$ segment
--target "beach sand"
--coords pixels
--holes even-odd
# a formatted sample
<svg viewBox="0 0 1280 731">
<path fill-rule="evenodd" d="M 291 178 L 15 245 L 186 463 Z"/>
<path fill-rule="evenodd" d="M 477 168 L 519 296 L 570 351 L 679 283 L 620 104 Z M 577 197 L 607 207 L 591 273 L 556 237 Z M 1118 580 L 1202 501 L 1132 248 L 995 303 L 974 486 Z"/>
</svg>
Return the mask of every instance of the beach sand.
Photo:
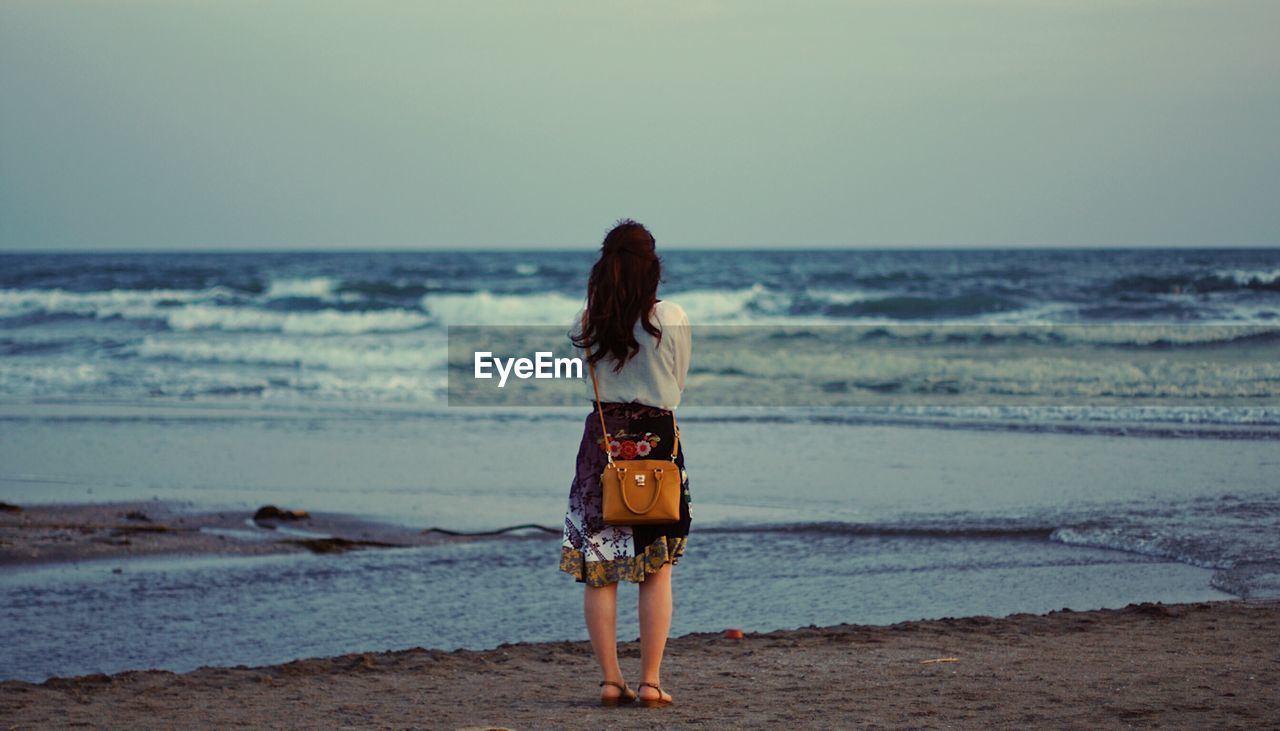
<svg viewBox="0 0 1280 731">
<path fill-rule="evenodd" d="M 587 642 L 510 644 L 486 651 L 410 650 L 305 660 L 269 667 L 204 668 L 185 674 L 151 671 L 50 680 L 41 684 L 0 682 L 0 716 L 10 728 L 86 725 L 90 727 L 459 728 L 878 728 L 1074 727 L 1280 728 L 1280 602 L 1236 602 L 1132 605 L 1124 609 L 909 622 L 888 626 L 845 625 L 748 634 L 740 640 L 704 632 L 671 639 L 662 680 L 677 702 L 668 708 L 599 707 L 596 671 Z M 621 644 L 623 668 L 637 684 L 638 644 Z"/>
</svg>

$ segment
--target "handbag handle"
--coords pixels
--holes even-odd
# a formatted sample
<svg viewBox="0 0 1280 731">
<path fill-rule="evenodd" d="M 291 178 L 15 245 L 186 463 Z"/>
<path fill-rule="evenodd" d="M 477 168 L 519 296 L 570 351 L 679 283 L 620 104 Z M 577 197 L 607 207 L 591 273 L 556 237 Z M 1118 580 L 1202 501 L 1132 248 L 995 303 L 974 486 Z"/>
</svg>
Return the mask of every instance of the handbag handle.
<svg viewBox="0 0 1280 731">
<path fill-rule="evenodd" d="M 590 348 L 584 343 L 584 354 L 587 360 L 592 381 L 595 400 L 600 421 L 606 454 L 610 465 L 615 466 L 601 404 L 598 382 L 593 363 L 590 359 Z M 672 414 L 674 437 L 670 461 L 674 464 L 678 454 L 679 444 L 679 431 L 675 413 L 673 408 Z M 584 333 L 587 321 L 585 312 L 583 321 Z M 626 506 L 630 509 L 630 505 Z"/>
<path fill-rule="evenodd" d="M 631 513 L 639 515 L 645 515 L 651 511 L 661 497 L 661 489 L 654 489 L 650 504 L 642 510 L 636 510 L 631 504 L 627 496 L 627 491 L 625 488 L 625 474 L 627 471 L 625 467 L 615 467 L 619 472 L 623 473 L 623 479 L 620 479 L 620 487 L 619 491 L 622 501 L 625 506 Z M 660 468 L 653 471 L 659 475 L 658 481 L 661 482 L 660 475 L 662 471 Z"/>
</svg>

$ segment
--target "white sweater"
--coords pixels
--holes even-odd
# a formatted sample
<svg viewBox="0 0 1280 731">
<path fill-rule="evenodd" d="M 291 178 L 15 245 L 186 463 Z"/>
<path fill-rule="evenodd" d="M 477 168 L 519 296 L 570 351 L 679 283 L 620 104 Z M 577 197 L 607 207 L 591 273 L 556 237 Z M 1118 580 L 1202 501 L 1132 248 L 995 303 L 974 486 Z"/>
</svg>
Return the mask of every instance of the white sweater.
<svg viewBox="0 0 1280 731">
<path fill-rule="evenodd" d="M 633 331 L 641 349 L 616 373 L 613 368 L 616 362 L 609 356 L 597 363 L 595 370 L 602 402 L 635 402 L 673 411 L 679 404 L 690 364 L 691 346 L 691 334 L 688 316 L 678 304 L 664 300 L 656 303 L 651 313 L 651 321 L 663 332 L 660 344 L 644 328 L 638 319 Z"/>
</svg>

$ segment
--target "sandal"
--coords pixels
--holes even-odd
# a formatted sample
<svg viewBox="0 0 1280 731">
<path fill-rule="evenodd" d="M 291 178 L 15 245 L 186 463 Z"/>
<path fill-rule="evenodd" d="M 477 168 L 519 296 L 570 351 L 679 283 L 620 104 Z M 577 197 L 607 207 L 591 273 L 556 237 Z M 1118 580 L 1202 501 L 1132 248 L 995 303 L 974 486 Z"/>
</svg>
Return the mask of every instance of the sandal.
<svg viewBox="0 0 1280 731">
<path fill-rule="evenodd" d="M 637 686 L 640 688 L 647 686 L 653 688 L 659 692 L 659 697 L 655 699 L 650 699 L 638 698 L 638 702 L 641 706 L 650 707 L 669 705 L 673 704 L 673 699 L 668 699 L 664 696 L 669 696 L 659 685 L 646 682 L 642 682 Z"/>
<path fill-rule="evenodd" d="M 638 696 L 636 692 L 626 686 L 626 684 L 608 680 L 604 680 L 600 684 L 601 687 L 608 685 L 616 687 L 621 691 L 618 696 L 611 698 L 601 698 L 601 704 L 604 706 L 617 706 L 621 704 L 628 704 L 637 700 Z"/>
</svg>

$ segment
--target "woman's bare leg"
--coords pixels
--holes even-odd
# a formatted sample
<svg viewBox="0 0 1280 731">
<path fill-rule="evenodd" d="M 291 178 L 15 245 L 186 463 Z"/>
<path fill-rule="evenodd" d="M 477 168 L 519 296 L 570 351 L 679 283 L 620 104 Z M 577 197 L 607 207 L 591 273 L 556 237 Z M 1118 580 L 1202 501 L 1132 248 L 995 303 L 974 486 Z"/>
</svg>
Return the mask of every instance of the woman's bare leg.
<svg viewBox="0 0 1280 731">
<path fill-rule="evenodd" d="M 639 618 L 641 637 L 641 681 L 661 685 L 660 669 L 672 619 L 672 595 L 671 572 L 673 564 L 667 563 L 659 570 L 646 576 L 645 580 L 639 584 Z M 646 686 L 636 690 L 640 698 L 650 700 L 659 700 L 658 690 Z M 664 698 L 670 699 L 670 694 L 665 694 Z"/>
<path fill-rule="evenodd" d="M 624 682 L 617 655 L 616 624 L 617 582 L 601 587 L 585 586 L 584 595 L 584 616 L 595 655 L 602 672 L 602 679 L 620 683 Z M 619 689 L 606 685 L 601 688 L 602 699 L 617 697 L 622 693 Z"/>
</svg>

